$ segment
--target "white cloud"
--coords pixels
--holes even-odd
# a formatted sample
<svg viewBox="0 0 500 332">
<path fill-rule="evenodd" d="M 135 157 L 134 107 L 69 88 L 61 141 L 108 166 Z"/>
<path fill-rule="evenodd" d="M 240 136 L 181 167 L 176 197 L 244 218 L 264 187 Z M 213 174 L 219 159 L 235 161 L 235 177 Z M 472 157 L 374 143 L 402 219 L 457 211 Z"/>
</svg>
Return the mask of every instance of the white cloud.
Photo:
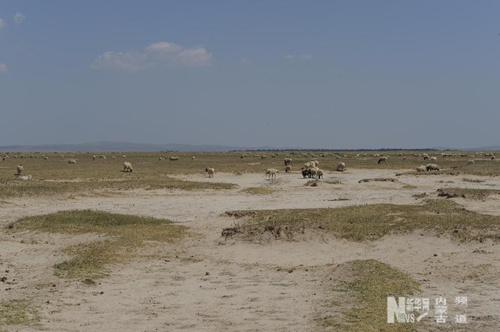
<svg viewBox="0 0 500 332">
<path fill-rule="evenodd" d="M 293 55 L 287 55 L 286 54 L 285 59 L 290 60 L 291 60 L 295 58 Z"/>
<path fill-rule="evenodd" d="M 14 16 L 14 23 L 17 25 L 19 25 L 23 23 L 26 18 L 26 16 L 19 12 L 17 12 Z"/>
<path fill-rule="evenodd" d="M 147 64 L 146 62 L 145 55 L 143 54 L 131 51 L 126 53 L 120 52 L 109 51 L 101 54 L 91 65 L 91 69 L 107 69 L 125 71 L 135 71 L 140 70 L 145 68 Z"/>
<path fill-rule="evenodd" d="M 203 47 L 186 48 L 182 46 L 167 42 L 160 42 L 149 45 L 141 52 L 132 51 L 122 52 L 109 51 L 101 54 L 90 66 L 93 69 L 105 69 L 127 71 L 137 71 L 152 67 L 157 67 L 167 65 L 173 67 L 202 67 L 211 65 L 213 56 Z"/>
<path fill-rule="evenodd" d="M 2 19 L 0 19 L 0 30 L 2 30 L 5 26 L 6 25 L 4 20 Z"/>
<path fill-rule="evenodd" d="M 0 63 L 0 73 L 4 73 L 8 71 L 8 69 L 7 65 L 6 65 L 2 63 Z"/>
<path fill-rule="evenodd" d="M 300 55 L 298 58 L 302 60 L 311 60 L 312 58 L 312 56 L 310 55 Z"/>
</svg>

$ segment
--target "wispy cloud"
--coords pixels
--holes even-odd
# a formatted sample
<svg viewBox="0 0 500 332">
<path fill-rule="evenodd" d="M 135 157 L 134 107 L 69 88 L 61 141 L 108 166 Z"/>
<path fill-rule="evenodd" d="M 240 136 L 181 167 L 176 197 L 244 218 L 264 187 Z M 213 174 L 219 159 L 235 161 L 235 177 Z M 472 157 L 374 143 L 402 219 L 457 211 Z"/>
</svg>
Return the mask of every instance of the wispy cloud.
<svg viewBox="0 0 500 332">
<path fill-rule="evenodd" d="M 0 30 L 2 30 L 6 25 L 5 21 L 4 20 L 0 18 Z"/>
<path fill-rule="evenodd" d="M 299 56 L 293 55 L 285 55 L 285 59 L 288 60 L 292 60 L 296 59 L 301 60 L 311 60 L 313 56 L 305 54 L 303 55 L 297 55 Z"/>
<path fill-rule="evenodd" d="M 19 25 L 23 23 L 26 18 L 26 16 L 19 12 L 17 12 L 14 16 L 14 23 L 17 25 Z"/>
<path fill-rule="evenodd" d="M 91 68 L 97 70 L 104 70 L 136 71 L 154 67 L 166 66 L 175 67 L 202 67 L 211 65 L 213 57 L 205 48 L 200 46 L 192 48 L 187 48 L 173 43 L 165 42 L 159 42 L 150 45 L 140 52 L 136 51 L 121 52 L 113 51 L 104 52 L 91 64 Z"/>
<path fill-rule="evenodd" d="M 0 73 L 4 73 L 8 71 L 8 68 L 6 64 L 0 63 Z"/>
</svg>

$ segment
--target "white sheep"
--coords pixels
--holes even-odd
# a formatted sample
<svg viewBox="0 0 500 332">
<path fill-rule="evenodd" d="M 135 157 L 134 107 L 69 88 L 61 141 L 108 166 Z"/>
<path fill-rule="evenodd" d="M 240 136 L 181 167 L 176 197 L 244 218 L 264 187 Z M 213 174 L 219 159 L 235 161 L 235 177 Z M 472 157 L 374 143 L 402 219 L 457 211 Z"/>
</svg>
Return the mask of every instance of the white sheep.
<svg viewBox="0 0 500 332">
<path fill-rule="evenodd" d="M 467 164 L 473 164 L 476 162 L 472 159 L 469 159 L 467 162 Z"/>
<path fill-rule="evenodd" d="M 178 161 L 180 158 L 176 156 L 171 156 L 169 159 L 172 161 Z"/>
<path fill-rule="evenodd" d="M 191 156 L 193 157 L 190 159 L 195 160 L 196 159 L 195 156 Z"/>
<path fill-rule="evenodd" d="M 430 161 L 437 161 L 437 157 L 433 156 L 434 157 L 430 157 Z"/>
<path fill-rule="evenodd" d="M 78 161 L 74 159 L 71 159 L 67 161 L 69 162 L 67 163 L 72 164 L 76 164 L 77 162 Z"/>
<path fill-rule="evenodd" d="M 17 167 L 17 175 L 21 175 L 23 170 L 24 170 L 24 168 L 22 164 L 19 164 Z"/>
<path fill-rule="evenodd" d="M 213 178 L 215 173 L 215 169 L 213 168 L 206 168 L 205 171 L 208 175 L 209 178 Z"/>
<path fill-rule="evenodd" d="M 19 178 L 20 180 L 24 180 L 24 181 L 32 179 L 32 176 L 31 175 L 27 175 L 25 176 L 20 176 Z"/>
<path fill-rule="evenodd" d="M 129 162 L 124 162 L 123 165 L 123 171 L 126 172 L 131 172 L 133 171 L 132 164 Z"/>
<path fill-rule="evenodd" d="M 290 158 L 285 158 L 284 160 L 284 164 L 285 166 L 292 165 L 292 159 Z"/>
<path fill-rule="evenodd" d="M 427 170 L 425 165 L 422 165 L 416 168 L 417 172 L 425 172 Z"/>
<path fill-rule="evenodd" d="M 271 168 L 269 169 L 267 169 L 266 174 L 267 177 L 269 177 L 269 179 L 275 179 L 277 174 L 278 172 L 279 174 L 279 171 L 275 169 Z"/>
<path fill-rule="evenodd" d="M 323 177 L 323 170 L 319 169 L 316 171 L 316 175 L 317 179 L 319 179 Z"/>
<path fill-rule="evenodd" d="M 290 165 L 286 165 L 285 168 L 285 172 L 288 173 L 292 171 L 292 166 Z"/>
<path fill-rule="evenodd" d="M 440 171 L 441 168 L 436 164 L 427 164 L 426 166 L 426 170 L 429 171 Z"/>
<path fill-rule="evenodd" d="M 346 169 L 346 164 L 344 162 L 340 162 L 337 166 L 336 171 L 340 172 L 344 172 Z"/>
</svg>

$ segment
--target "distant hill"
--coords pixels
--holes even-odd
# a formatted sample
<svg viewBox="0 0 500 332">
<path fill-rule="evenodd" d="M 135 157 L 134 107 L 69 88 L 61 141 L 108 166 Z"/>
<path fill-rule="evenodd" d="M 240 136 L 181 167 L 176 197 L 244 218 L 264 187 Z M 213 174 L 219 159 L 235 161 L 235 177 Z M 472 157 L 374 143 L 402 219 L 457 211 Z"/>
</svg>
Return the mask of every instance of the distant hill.
<svg viewBox="0 0 500 332">
<path fill-rule="evenodd" d="M 383 150 L 398 150 L 402 151 L 407 150 L 438 150 L 442 151 L 446 150 L 465 151 L 500 151 L 500 145 L 493 146 L 463 149 L 452 149 L 444 147 L 405 149 L 392 148 L 366 149 L 343 149 L 333 148 L 329 149 L 301 148 L 279 148 L 267 146 L 259 147 L 226 146 L 218 145 L 199 145 L 177 144 L 155 144 L 141 143 L 119 142 L 96 142 L 92 143 L 70 144 L 21 145 L 0 146 L 0 152 L 91 152 L 96 153 L 100 152 L 104 153 L 108 152 L 152 152 L 167 151 L 190 152 L 222 152 L 233 151 L 256 150 L 289 150 L 334 151 L 360 151 Z"/>
<path fill-rule="evenodd" d="M 69 144 L 25 145 L 0 146 L 0 152 L 149 152 L 168 151 L 191 152 L 221 152 L 239 150 L 262 150 L 273 149 L 270 147 L 263 147 L 257 148 L 232 146 L 210 145 L 197 145 L 175 144 L 154 144 L 140 143 L 118 142 L 97 142 L 93 143 Z"/>
<path fill-rule="evenodd" d="M 500 151 L 500 145 L 495 145 L 497 146 L 491 146 L 475 148 L 466 149 L 464 150 L 471 151 Z"/>
</svg>

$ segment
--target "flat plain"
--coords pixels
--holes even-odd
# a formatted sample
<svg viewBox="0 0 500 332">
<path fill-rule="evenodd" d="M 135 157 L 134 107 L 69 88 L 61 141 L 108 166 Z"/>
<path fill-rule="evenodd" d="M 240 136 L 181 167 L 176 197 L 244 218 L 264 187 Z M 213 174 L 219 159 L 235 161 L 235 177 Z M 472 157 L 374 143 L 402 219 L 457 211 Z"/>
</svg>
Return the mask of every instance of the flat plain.
<svg viewBox="0 0 500 332">
<path fill-rule="evenodd" d="M 439 331 L 497 331 L 500 324 L 500 163 L 486 153 L 426 151 L 251 151 L 222 153 L 105 153 L 106 159 L 87 153 L 44 153 L 25 154 L 11 153 L 0 164 L 0 331 Z M 446 324 L 436 324 L 434 312 L 417 324 L 386 324 L 386 296 L 410 296 L 433 299 L 442 296 L 447 298 L 449 311 Z M 316 159 L 325 176 L 320 179 L 303 178 L 300 167 Z M 416 167 L 431 163 L 439 164 L 441 171 L 416 172 Z M 453 317 L 461 312 L 467 315 L 467 324 L 456 324 Z M 270 167 L 280 170 L 275 180 L 266 178 L 265 173 Z M 454 297 L 468 297 L 468 306 L 454 306 Z M 284 173 L 284 158 L 292 158 L 292 172 Z M 122 172 L 125 160 L 133 165 L 133 172 Z M 208 167 L 215 168 L 215 178 L 209 178 L 204 171 Z M 340 161 L 346 164 L 345 172 L 335 171 Z M 23 164 L 22 175 L 16 175 L 16 166 Z M 438 160 L 423 160 L 424 152 Z M 386 163 L 378 163 L 381 156 L 388 156 Z"/>
</svg>

